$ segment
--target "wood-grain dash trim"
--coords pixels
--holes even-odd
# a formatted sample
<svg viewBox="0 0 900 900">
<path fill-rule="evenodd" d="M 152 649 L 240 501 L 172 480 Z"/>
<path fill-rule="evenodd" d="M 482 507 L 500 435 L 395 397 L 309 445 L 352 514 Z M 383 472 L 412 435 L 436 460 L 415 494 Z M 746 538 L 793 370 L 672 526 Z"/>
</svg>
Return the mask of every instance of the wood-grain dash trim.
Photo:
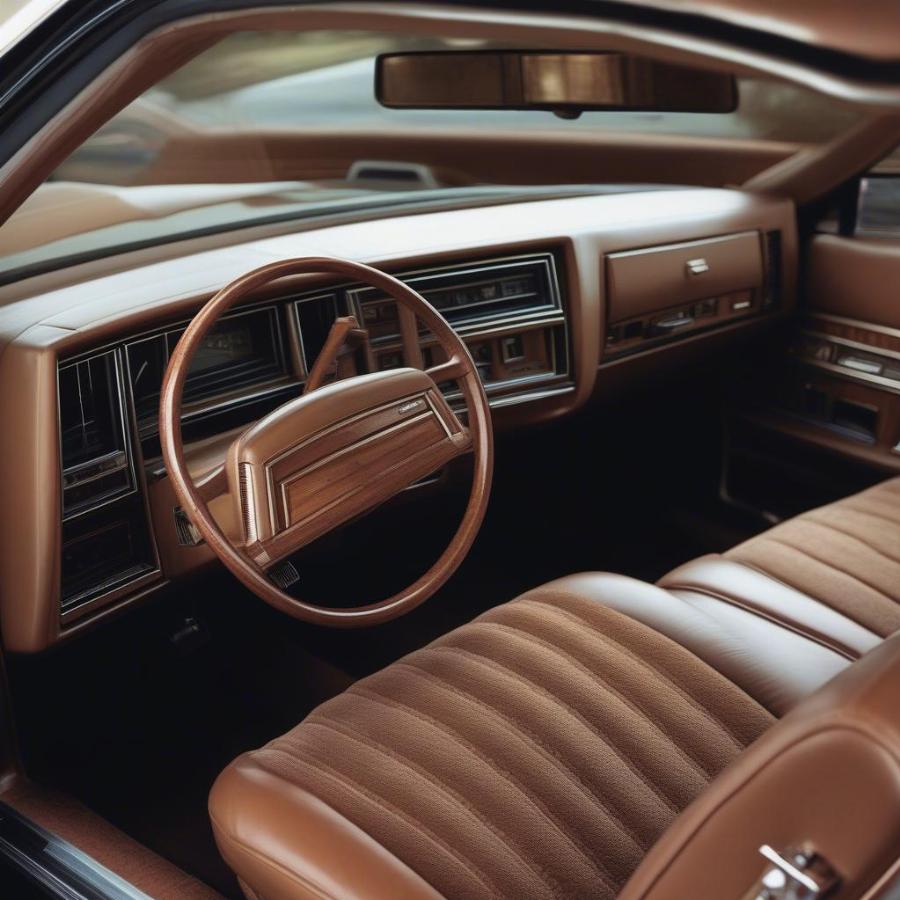
<svg viewBox="0 0 900 900">
<path fill-rule="evenodd" d="M 359 441 L 353 443 L 319 460 L 315 463 L 295 473 L 278 484 L 281 506 L 282 520 L 278 524 L 280 530 L 300 523 L 291 522 L 289 489 L 298 481 L 335 463 L 346 456 L 357 453 L 374 444 L 389 440 L 403 431 L 411 429 L 417 424 L 438 418 L 429 410 L 412 418 L 401 421 L 395 425 L 378 431 Z M 359 491 L 362 486 L 358 485 L 345 492 L 336 498 L 336 502 Z M 335 504 L 329 504 L 325 507 L 320 507 L 316 514 Z M 396 467 L 392 466 L 386 472 Z"/>
</svg>

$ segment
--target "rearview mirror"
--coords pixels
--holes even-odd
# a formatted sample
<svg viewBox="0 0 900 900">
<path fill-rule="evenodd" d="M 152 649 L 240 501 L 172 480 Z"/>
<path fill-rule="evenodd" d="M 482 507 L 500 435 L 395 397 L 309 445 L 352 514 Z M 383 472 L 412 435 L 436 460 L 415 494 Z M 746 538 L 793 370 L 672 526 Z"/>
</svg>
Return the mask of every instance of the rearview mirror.
<svg viewBox="0 0 900 900">
<path fill-rule="evenodd" d="M 738 96 L 733 76 L 618 53 L 522 51 L 450 51 L 383 54 L 376 62 L 376 97 L 382 105 L 392 108 L 451 109 L 546 109 L 570 116 L 588 110 L 650 111 L 720 113 L 734 112 Z"/>
</svg>

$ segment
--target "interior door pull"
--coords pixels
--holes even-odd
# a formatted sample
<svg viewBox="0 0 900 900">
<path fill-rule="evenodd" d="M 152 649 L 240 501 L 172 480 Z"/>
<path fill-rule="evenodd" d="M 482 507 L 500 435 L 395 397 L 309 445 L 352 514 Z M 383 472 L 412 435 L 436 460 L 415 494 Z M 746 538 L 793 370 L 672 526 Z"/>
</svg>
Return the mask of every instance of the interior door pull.
<svg viewBox="0 0 900 900">
<path fill-rule="evenodd" d="M 693 315 L 677 314 L 656 321 L 653 327 L 668 331 L 679 328 L 691 324 L 695 321 Z"/>
<path fill-rule="evenodd" d="M 875 375 L 881 374 L 883 367 L 880 362 L 875 361 L 850 355 L 843 355 L 838 358 L 838 363 L 843 366 L 863 373 Z"/>
</svg>

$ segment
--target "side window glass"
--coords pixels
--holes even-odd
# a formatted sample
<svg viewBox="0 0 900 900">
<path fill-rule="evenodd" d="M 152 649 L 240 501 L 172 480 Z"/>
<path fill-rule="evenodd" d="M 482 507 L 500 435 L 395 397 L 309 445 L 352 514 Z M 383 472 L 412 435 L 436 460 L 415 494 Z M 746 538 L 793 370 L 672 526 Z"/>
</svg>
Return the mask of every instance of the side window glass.
<svg viewBox="0 0 900 900">
<path fill-rule="evenodd" d="M 856 216 L 856 233 L 862 235 L 875 235 L 900 237 L 900 146 L 861 179 Z"/>
</svg>

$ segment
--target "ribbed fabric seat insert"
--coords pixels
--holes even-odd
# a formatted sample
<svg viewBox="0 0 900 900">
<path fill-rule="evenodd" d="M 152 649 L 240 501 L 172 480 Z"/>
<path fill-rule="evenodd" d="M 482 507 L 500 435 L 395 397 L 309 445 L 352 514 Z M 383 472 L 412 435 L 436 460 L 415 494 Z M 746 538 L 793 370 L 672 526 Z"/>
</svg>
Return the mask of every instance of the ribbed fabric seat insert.
<svg viewBox="0 0 900 900">
<path fill-rule="evenodd" d="M 900 628 L 900 479 L 891 479 L 863 492 L 791 519 L 732 549 L 724 557 L 757 569 L 820 601 L 882 637 L 886 637 Z"/>
<path fill-rule="evenodd" d="M 679 645 L 624 614 L 585 599 L 534 593 L 499 608 L 367 679 L 320 707 L 296 728 L 250 756 L 257 765 L 314 794 L 365 831 L 447 897 L 614 897 L 671 820 L 744 748 L 772 724 L 772 716 L 733 683 Z"/>
</svg>

